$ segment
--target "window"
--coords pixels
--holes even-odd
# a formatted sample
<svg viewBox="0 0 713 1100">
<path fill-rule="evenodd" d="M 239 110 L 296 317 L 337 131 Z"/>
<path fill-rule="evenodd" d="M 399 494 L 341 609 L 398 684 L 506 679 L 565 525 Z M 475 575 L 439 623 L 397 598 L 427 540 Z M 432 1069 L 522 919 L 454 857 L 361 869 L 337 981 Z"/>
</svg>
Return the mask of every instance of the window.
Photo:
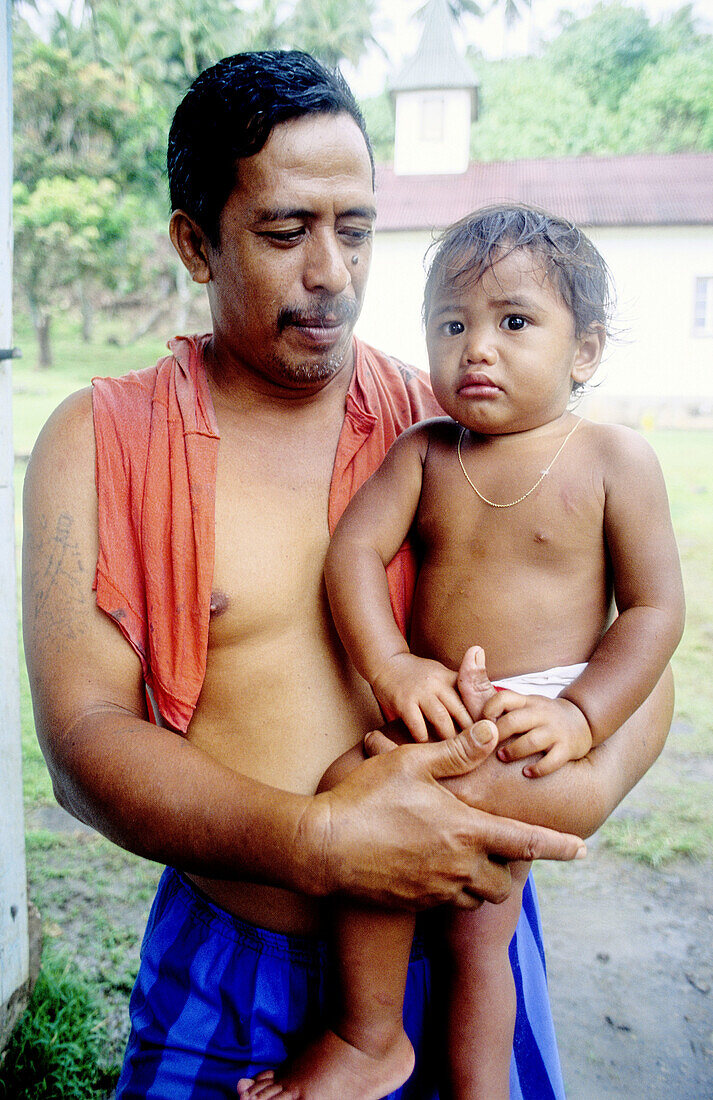
<svg viewBox="0 0 713 1100">
<path fill-rule="evenodd" d="M 421 140 L 428 142 L 442 142 L 444 137 L 444 118 L 445 104 L 443 96 L 430 96 L 422 101 L 421 120 Z"/>
<path fill-rule="evenodd" d="M 695 291 L 693 329 L 694 335 L 713 335 L 713 277 L 697 277 L 695 281 Z"/>
</svg>

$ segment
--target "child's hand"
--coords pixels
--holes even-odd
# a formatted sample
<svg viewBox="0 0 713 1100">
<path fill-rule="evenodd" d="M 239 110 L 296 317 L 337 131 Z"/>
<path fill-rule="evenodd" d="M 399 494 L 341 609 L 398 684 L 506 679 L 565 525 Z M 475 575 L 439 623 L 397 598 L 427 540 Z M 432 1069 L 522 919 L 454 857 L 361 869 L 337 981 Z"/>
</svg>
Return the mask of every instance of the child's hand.
<svg viewBox="0 0 713 1100">
<path fill-rule="evenodd" d="M 501 746 L 497 751 L 498 758 L 506 763 L 540 753 L 544 754 L 541 759 L 523 768 L 523 774 L 532 778 L 551 774 L 568 762 L 586 756 L 592 747 L 592 732 L 582 711 L 571 701 L 561 698 L 552 699 L 536 695 L 522 695 L 509 690 L 499 691 L 486 702 L 482 716 L 496 722 Z"/>
<path fill-rule="evenodd" d="M 457 673 L 433 660 L 417 657 L 409 652 L 395 654 L 386 662 L 372 682 L 372 689 L 387 718 L 400 717 L 416 742 L 427 742 L 429 733 L 426 721 L 430 723 L 437 736 L 443 739 L 452 738 L 456 733 L 472 725 L 472 720 L 456 689 Z"/>
</svg>

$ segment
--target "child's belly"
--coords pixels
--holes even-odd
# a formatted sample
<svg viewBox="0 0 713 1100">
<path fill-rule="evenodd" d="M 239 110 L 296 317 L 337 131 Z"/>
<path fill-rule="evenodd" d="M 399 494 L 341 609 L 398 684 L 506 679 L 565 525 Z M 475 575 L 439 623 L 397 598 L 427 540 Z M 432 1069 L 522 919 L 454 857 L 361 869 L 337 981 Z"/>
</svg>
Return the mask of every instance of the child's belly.
<svg viewBox="0 0 713 1100">
<path fill-rule="evenodd" d="M 475 644 L 484 648 L 488 673 L 493 680 L 537 670 L 587 661 L 596 647 L 607 624 L 608 610 L 605 579 L 600 568 L 564 572 L 545 567 L 512 565 L 506 572 L 495 562 L 480 562 L 478 567 L 465 573 L 455 570 L 423 567 L 419 579 L 411 627 L 411 649 L 420 655 L 432 657 L 457 670 L 467 648 Z"/>
</svg>

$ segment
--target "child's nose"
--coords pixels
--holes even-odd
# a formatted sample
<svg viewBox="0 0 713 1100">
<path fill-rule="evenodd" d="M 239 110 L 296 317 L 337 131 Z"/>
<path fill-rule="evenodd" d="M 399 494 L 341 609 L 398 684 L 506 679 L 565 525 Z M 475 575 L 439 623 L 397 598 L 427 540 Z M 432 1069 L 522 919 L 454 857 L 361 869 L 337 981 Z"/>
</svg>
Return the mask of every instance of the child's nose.
<svg viewBox="0 0 713 1100">
<path fill-rule="evenodd" d="M 484 363 L 489 364 L 494 363 L 497 357 L 497 353 L 491 330 L 481 327 L 471 331 L 465 350 L 466 361 L 470 364 Z"/>
</svg>

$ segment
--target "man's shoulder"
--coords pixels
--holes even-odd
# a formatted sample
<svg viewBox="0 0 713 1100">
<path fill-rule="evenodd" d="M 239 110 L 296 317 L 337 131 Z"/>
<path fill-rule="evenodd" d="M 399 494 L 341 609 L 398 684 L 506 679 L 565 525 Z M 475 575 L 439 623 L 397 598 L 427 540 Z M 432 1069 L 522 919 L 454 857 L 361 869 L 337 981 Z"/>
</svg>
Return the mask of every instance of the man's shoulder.
<svg viewBox="0 0 713 1100">
<path fill-rule="evenodd" d="M 376 394 L 390 404 L 407 405 L 411 420 L 415 422 L 430 417 L 442 415 L 442 411 L 433 395 L 429 379 L 425 374 L 396 357 L 383 352 L 357 339 L 357 348 L 365 371 L 376 382 Z"/>
<path fill-rule="evenodd" d="M 128 416 L 149 416 L 155 401 L 166 405 L 168 390 L 175 389 L 178 375 L 189 380 L 189 388 L 198 389 L 198 374 L 203 368 L 202 348 L 206 337 L 191 336 L 185 337 L 180 336 L 168 341 L 169 354 L 159 358 L 155 364 L 117 376 L 95 376 L 92 380 L 95 417 L 105 416 L 116 419 Z"/>
<path fill-rule="evenodd" d="M 407 364 L 397 357 L 384 352 L 361 340 L 355 338 L 356 343 L 369 367 L 387 377 L 399 377 L 405 385 L 412 386 L 431 392 L 430 382 L 426 374 Z"/>
</svg>

